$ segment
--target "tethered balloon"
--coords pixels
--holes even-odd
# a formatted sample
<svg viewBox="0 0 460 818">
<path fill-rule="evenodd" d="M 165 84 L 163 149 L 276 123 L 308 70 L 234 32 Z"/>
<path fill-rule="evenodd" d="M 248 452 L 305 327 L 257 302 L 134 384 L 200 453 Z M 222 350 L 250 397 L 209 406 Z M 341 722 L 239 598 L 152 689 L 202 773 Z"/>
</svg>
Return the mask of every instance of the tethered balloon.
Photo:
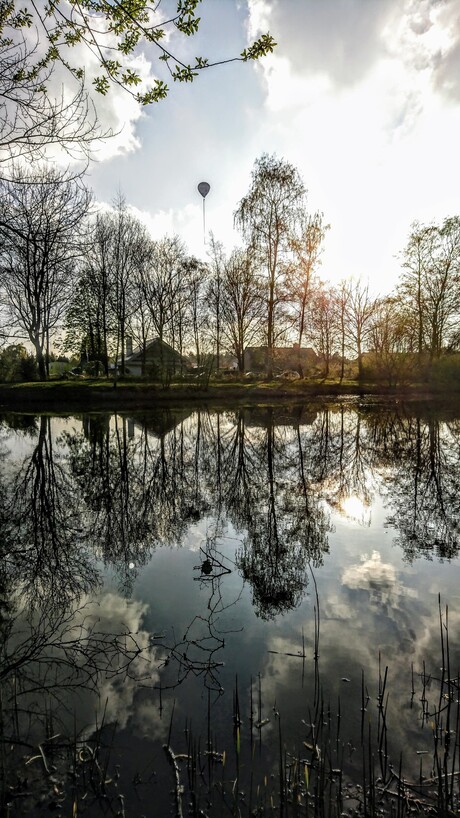
<svg viewBox="0 0 460 818">
<path fill-rule="evenodd" d="M 204 199 L 208 193 L 210 189 L 210 185 L 206 182 L 200 182 L 198 185 L 198 190 L 202 196 Z"/>
<path fill-rule="evenodd" d="M 200 182 L 197 187 L 199 192 L 203 198 L 203 229 L 204 243 L 206 243 L 205 218 L 205 198 L 210 191 L 210 187 L 209 183 L 205 182 Z"/>
</svg>

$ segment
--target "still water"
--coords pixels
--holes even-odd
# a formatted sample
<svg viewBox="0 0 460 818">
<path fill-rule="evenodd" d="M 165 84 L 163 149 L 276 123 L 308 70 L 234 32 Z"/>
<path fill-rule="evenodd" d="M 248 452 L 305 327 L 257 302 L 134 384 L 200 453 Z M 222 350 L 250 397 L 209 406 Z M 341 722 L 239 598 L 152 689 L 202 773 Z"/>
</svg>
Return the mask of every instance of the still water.
<svg viewBox="0 0 460 818">
<path fill-rule="evenodd" d="M 3 416 L 0 427 L 1 810 L 4 815 L 72 815 L 281 815 L 338 814 L 347 809 L 370 815 L 380 797 L 391 798 L 394 815 L 411 806 L 417 784 L 428 800 L 437 797 L 456 804 L 458 756 L 457 736 L 460 605 L 460 412 L 395 404 L 339 402 L 286 408 L 257 407 L 223 412 L 172 410 L 134 416 L 96 414 L 79 417 Z"/>
</svg>

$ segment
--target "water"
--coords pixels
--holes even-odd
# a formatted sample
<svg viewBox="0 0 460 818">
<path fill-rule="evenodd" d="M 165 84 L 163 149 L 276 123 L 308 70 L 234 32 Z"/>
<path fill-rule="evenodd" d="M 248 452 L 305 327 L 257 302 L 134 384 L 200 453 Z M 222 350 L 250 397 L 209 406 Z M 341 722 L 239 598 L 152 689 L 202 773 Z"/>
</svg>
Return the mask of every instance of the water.
<svg viewBox="0 0 460 818">
<path fill-rule="evenodd" d="M 2 686 L 2 808 L 7 816 L 45 814 L 58 808 L 70 815 L 252 814 L 255 809 L 288 816 L 305 807 L 305 789 L 327 791 L 333 815 L 348 807 L 366 809 L 354 784 L 370 785 L 396 793 L 402 752 L 404 776 L 414 784 L 445 772 L 447 782 L 456 782 L 457 684 L 459 661 L 460 413 L 392 404 L 339 403 L 294 407 L 266 407 L 220 412 L 172 410 L 131 417 L 100 414 L 82 417 L 4 417 L 0 429 L 0 494 Z M 352 799 L 343 801 L 347 783 Z"/>
</svg>

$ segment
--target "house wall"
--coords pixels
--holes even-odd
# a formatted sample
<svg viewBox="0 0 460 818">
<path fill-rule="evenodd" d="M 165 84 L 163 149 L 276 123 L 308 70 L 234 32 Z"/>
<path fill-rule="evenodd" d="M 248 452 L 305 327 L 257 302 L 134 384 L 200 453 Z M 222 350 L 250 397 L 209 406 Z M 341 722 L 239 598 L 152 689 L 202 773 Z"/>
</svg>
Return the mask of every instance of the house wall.
<svg viewBox="0 0 460 818">
<path fill-rule="evenodd" d="M 299 359 L 303 369 L 315 366 L 318 362 L 318 357 L 313 349 L 308 347 L 303 347 L 293 346 L 289 347 L 275 348 L 274 353 L 274 371 L 279 373 L 287 369 L 296 370 L 299 366 Z M 250 347 L 245 350 L 245 370 L 259 372 L 265 370 L 267 347 Z"/>
<path fill-rule="evenodd" d="M 178 372 L 182 369 L 186 368 L 187 362 L 173 349 L 166 344 L 162 348 L 158 340 L 149 343 L 146 348 L 145 361 L 145 376 L 160 374 L 161 370 L 166 371 Z M 143 375 L 143 357 L 141 351 L 137 350 L 131 357 L 126 356 L 125 364 L 126 374 L 138 377 Z"/>
</svg>

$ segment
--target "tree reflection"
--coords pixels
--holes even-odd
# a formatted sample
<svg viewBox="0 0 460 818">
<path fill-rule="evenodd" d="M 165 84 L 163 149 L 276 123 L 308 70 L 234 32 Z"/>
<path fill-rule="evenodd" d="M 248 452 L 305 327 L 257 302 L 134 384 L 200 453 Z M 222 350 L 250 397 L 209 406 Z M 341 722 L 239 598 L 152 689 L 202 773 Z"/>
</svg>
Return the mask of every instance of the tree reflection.
<svg viewBox="0 0 460 818">
<path fill-rule="evenodd" d="M 165 691 L 196 675 L 209 690 L 220 691 L 223 654 L 232 617 L 225 618 L 227 609 L 238 602 L 239 587 L 245 580 L 250 586 L 257 615 L 269 620 L 299 605 L 308 589 L 309 567 L 320 566 L 328 549 L 331 509 L 342 514 L 351 498 L 368 508 L 378 492 L 390 508 L 386 524 L 396 530 L 396 541 L 409 561 L 421 555 L 451 559 L 458 554 L 460 511 L 460 421 L 433 413 L 418 416 L 402 406 L 352 408 L 341 404 L 319 408 L 258 408 L 214 413 L 202 409 L 190 417 L 187 411 L 133 417 L 90 415 L 72 422 L 75 428 L 55 436 L 50 418 L 8 418 L 1 437 L 0 520 L 0 717 L 4 747 L 34 742 L 68 722 L 78 696 L 80 709 L 87 691 L 107 702 L 107 718 L 115 721 L 128 712 L 134 695 L 130 682 Z M 191 592 L 186 604 L 198 605 L 175 632 L 174 594 L 178 585 L 174 577 L 165 595 L 166 615 L 172 617 L 172 635 L 154 640 L 141 628 L 146 606 L 129 597 L 138 571 L 160 547 L 198 544 L 202 546 L 195 556 L 193 582 L 202 590 L 198 603 Z M 373 609 L 395 611 L 398 589 L 393 567 L 376 552 L 344 570 L 341 582 L 366 629 Z M 100 563 L 115 569 L 125 594 L 100 594 Z M 8 439 L 20 439 L 19 454 L 9 457 Z M 410 632 L 410 611 L 405 618 L 399 649 Z M 229 543 L 238 538 L 235 558 Z M 84 715 L 93 730 L 87 703 Z"/>
<path fill-rule="evenodd" d="M 36 435 L 31 455 L 0 484 L 0 516 L 3 587 L 14 585 L 17 576 L 30 599 L 49 592 L 62 601 L 92 588 L 98 580 L 94 557 L 114 567 L 127 595 L 139 570 L 158 546 L 184 543 L 188 530 L 208 514 L 234 526 L 244 541 L 238 553 L 238 567 L 251 584 L 258 613 L 269 618 L 299 603 L 306 588 L 308 561 L 319 565 L 327 548 L 327 506 L 346 514 L 370 507 L 378 479 L 383 478 L 384 493 L 395 508 L 387 522 L 399 530 L 398 541 L 409 560 L 421 552 L 449 558 L 457 554 L 460 513 L 458 464 L 460 454 L 458 423 L 451 419 L 441 423 L 434 415 L 424 420 L 410 415 L 401 407 L 354 409 L 341 405 L 306 414 L 306 409 L 259 409 L 217 413 L 198 411 L 191 420 L 187 411 L 133 417 L 84 416 L 81 431 L 66 432 L 57 443 L 53 438 L 50 418 L 31 419 L 9 418 L 7 423 L 26 436 Z"/>
<path fill-rule="evenodd" d="M 68 604 L 66 611 L 49 596 L 41 599 L 34 608 L 21 605 L 20 589 L 15 598 L 16 610 L 8 618 L 8 627 L 1 628 L 0 657 L 0 740 L 2 747 L 2 775 L 0 779 L 0 810 L 2 815 L 9 815 L 9 804 L 18 798 L 22 814 L 34 814 L 41 793 L 45 796 L 50 809 L 57 809 L 67 795 L 76 803 L 77 791 L 86 785 L 76 774 L 72 776 L 100 721 L 117 722 L 123 727 L 139 683 L 147 676 L 151 679 L 156 675 L 151 663 L 154 657 L 148 634 L 140 628 L 144 607 L 138 603 L 128 603 L 112 594 L 104 594 L 90 600 L 85 596 Z M 102 785 L 100 794 L 107 805 L 107 791 Z M 77 797 L 85 798 L 84 790 Z"/>
<path fill-rule="evenodd" d="M 65 465 L 55 451 L 55 442 L 52 434 L 50 417 L 41 417 L 38 424 L 37 438 L 30 457 L 26 458 L 3 489 L 0 516 L 2 562 L 4 567 L 3 582 L 11 590 L 20 586 L 22 594 L 26 596 L 29 604 L 35 604 L 42 598 L 50 597 L 63 606 L 69 601 L 94 588 L 98 582 L 98 574 L 86 545 L 87 533 L 83 504 Z"/>
<path fill-rule="evenodd" d="M 115 415 L 110 426 L 107 421 L 102 427 L 92 419 L 86 421 L 85 434 L 75 432 L 66 436 L 66 442 L 69 448 L 69 465 L 86 505 L 86 512 L 91 522 L 91 536 L 97 552 L 107 564 L 113 565 L 127 594 L 131 592 L 132 584 L 138 570 L 147 561 L 158 544 L 179 544 L 191 518 L 201 514 L 200 500 L 193 476 L 195 460 L 190 440 L 185 441 L 185 431 L 182 425 L 159 437 L 141 417 L 135 421 Z"/>
<path fill-rule="evenodd" d="M 368 521 L 363 511 L 371 505 L 374 489 L 374 449 L 366 417 L 358 411 L 348 409 L 342 405 L 333 409 L 325 408 L 314 427 L 314 436 L 309 439 L 310 466 L 313 482 L 330 506 L 346 516 L 353 516 L 360 522 Z"/>
<path fill-rule="evenodd" d="M 291 418 L 286 427 L 276 426 L 271 409 L 266 411 L 265 428 L 248 428 L 242 417 L 235 427 L 234 438 L 227 450 L 225 473 L 231 476 L 231 489 L 226 494 L 230 517 L 234 513 L 234 522 L 244 533 L 243 545 L 237 556 L 237 565 L 252 587 L 254 604 L 260 617 L 269 619 L 298 605 L 306 590 L 308 579 L 307 571 L 309 563 L 320 564 L 327 547 L 328 526 L 325 512 L 308 483 L 303 455 L 300 428 L 298 423 L 293 434 Z"/>
<path fill-rule="evenodd" d="M 430 558 L 435 555 L 443 559 L 451 559 L 459 554 L 460 499 L 460 431 L 458 422 L 452 421 L 445 423 L 432 417 L 426 419 L 398 417 L 399 423 L 394 427 L 395 433 L 387 443 L 386 451 L 397 465 L 386 485 L 386 492 L 394 510 L 387 522 L 399 530 L 396 542 L 402 547 L 407 560 L 411 561 L 421 555 Z"/>
</svg>

